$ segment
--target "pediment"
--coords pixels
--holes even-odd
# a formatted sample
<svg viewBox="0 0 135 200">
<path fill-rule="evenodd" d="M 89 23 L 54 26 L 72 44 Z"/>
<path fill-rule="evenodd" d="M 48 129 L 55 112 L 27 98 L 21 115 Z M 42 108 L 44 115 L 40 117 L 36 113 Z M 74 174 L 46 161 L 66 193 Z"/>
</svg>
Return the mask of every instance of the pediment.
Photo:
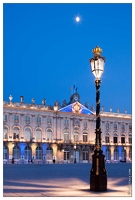
<svg viewBox="0 0 135 200">
<path fill-rule="evenodd" d="M 93 116 L 93 112 L 87 108 L 77 101 L 73 103 L 58 110 L 61 112 L 69 112 L 79 114 L 92 114 Z"/>
</svg>

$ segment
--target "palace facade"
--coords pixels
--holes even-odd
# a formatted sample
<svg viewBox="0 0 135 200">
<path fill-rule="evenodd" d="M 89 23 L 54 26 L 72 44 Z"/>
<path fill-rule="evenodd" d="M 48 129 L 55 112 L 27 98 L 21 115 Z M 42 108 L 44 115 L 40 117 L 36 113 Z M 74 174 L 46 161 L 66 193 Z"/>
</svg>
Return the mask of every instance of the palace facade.
<svg viewBox="0 0 135 200">
<path fill-rule="evenodd" d="M 92 155 L 94 150 L 95 140 L 96 114 L 92 107 L 89 109 L 87 104 L 83 105 L 80 102 L 80 97 L 77 91 L 71 95 L 69 103 L 64 102 L 61 107 L 57 101 L 54 106 L 47 106 L 45 98 L 40 105 L 35 104 L 35 100 L 33 98 L 31 104 L 26 104 L 24 101 L 23 96 L 20 97 L 20 102 L 12 102 L 12 96 L 9 97 L 10 101 L 8 102 L 4 101 L 3 110 L 3 158 L 4 162 L 10 162 L 13 157 L 16 162 L 27 162 L 33 158 L 33 162 L 45 162 L 52 163 L 53 159 L 58 163 L 71 163 L 75 162 L 79 163 L 87 163 L 92 161 Z M 102 149 L 106 159 L 106 162 L 117 162 L 121 161 L 132 162 L 132 118 L 131 114 L 124 113 L 120 113 L 120 109 L 116 114 L 110 108 L 110 112 L 104 112 L 103 106 L 100 113 L 101 119 L 102 143 Z"/>
</svg>

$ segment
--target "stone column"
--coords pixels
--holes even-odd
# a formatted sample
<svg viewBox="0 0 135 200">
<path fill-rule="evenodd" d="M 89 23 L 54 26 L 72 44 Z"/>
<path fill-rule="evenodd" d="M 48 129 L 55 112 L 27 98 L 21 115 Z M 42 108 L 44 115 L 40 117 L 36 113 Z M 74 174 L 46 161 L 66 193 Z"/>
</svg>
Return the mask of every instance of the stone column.
<svg viewBox="0 0 135 200">
<path fill-rule="evenodd" d="M 111 161 L 115 160 L 114 159 L 114 146 L 110 146 L 111 154 Z"/>
</svg>

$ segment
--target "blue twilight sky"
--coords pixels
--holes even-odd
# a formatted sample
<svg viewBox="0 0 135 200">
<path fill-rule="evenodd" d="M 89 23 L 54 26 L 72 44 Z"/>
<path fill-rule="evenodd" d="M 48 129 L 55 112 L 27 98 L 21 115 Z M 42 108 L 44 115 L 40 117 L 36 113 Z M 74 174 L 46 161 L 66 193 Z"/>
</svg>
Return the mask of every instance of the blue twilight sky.
<svg viewBox="0 0 135 200">
<path fill-rule="evenodd" d="M 3 5 L 3 100 L 8 101 L 11 94 L 13 97 L 13 102 L 19 102 L 22 94 L 26 103 L 31 103 L 31 100 L 34 96 L 36 104 L 41 104 L 42 99 L 45 98 L 47 105 L 53 105 L 57 99 L 62 104 L 63 100 L 69 101 L 71 93 L 70 87 L 76 86 L 81 98 L 81 103 L 89 102 L 89 106 L 95 106 L 95 92 L 94 77 L 90 69 L 89 59 L 93 57 L 92 50 L 97 45 L 103 49 L 102 56 L 106 57 L 105 70 L 102 76 L 101 93 L 101 106 L 104 106 L 106 113 L 111 107 L 115 113 L 119 107 L 122 114 L 127 110 L 130 114 L 132 111 L 132 27 L 132 3 L 87 3 L 63 4 L 32 3 L 20 4 L 15 3 Z M 81 19 L 79 23 L 75 22 L 76 15 Z"/>
</svg>

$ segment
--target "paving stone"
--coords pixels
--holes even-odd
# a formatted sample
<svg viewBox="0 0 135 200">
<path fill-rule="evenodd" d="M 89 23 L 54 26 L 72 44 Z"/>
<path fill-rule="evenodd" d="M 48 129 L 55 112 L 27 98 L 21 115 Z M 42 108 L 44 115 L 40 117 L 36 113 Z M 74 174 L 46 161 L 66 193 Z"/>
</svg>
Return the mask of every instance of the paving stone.
<svg viewBox="0 0 135 200">
<path fill-rule="evenodd" d="M 132 163 L 106 163 L 106 167 L 108 174 L 108 179 L 107 186 L 108 190 L 105 192 L 94 192 L 90 191 L 89 181 L 90 175 L 91 163 L 83 164 L 77 163 L 75 164 L 31 164 L 33 165 L 25 164 L 4 164 L 3 171 L 3 196 L 6 197 L 66 197 L 70 197 L 101 196 L 115 197 L 117 196 L 132 197 Z M 130 169 L 131 171 L 130 178 L 129 173 Z"/>
</svg>

